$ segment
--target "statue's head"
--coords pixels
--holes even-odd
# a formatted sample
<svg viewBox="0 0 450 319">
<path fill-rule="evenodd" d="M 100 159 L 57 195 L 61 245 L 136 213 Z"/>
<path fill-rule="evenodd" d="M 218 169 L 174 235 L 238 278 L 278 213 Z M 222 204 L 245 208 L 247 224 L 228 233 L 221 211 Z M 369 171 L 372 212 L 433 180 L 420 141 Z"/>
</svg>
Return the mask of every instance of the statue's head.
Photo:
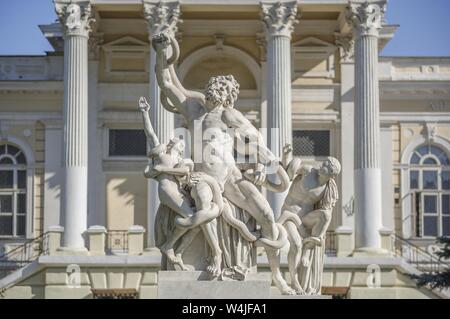
<svg viewBox="0 0 450 319">
<path fill-rule="evenodd" d="M 238 97 L 239 93 L 239 84 L 232 75 L 220 76 L 211 77 L 205 89 L 206 103 L 206 109 L 211 110 L 221 105 L 224 107 L 234 107 L 234 104 Z"/>
<path fill-rule="evenodd" d="M 334 178 L 339 175 L 339 174 L 341 170 L 341 165 L 339 161 L 336 158 L 332 157 L 328 157 L 322 164 L 321 168 L 320 166 L 319 174 L 325 177 L 332 178 Z"/>
<path fill-rule="evenodd" d="M 167 146 L 167 151 L 174 151 L 181 157 L 183 156 L 185 147 L 185 143 L 182 139 L 175 137 L 169 141 L 169 142 Z"/>
</svg>

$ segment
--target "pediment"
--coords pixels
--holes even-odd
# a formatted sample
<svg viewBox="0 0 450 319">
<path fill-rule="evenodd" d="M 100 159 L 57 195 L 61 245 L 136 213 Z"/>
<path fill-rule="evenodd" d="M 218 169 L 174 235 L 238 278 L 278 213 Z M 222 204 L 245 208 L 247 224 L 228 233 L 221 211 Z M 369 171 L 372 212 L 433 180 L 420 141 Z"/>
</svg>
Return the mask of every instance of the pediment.
<svg viewBox="0 0 450 319">
<path fill-rule="evenodd" d="M 122 49 L 129 50 L 131 49 L 144 50 L 148 49 L 148 43 L 138 39 L 131 36 L 126 36 L 121 38 L 120 38 L 103 45 L 103 48 L 108 51 L 109 50 L 118 50 Z"/>
<path fill-rule="evenodd" d="M 335 45 L 314 37 L 308 37 L 294 43 L 293 46 L 295 48 L 312 48 L 323 49 L 323 51 L 328 51 L 335 50 Z"/>
</svg>

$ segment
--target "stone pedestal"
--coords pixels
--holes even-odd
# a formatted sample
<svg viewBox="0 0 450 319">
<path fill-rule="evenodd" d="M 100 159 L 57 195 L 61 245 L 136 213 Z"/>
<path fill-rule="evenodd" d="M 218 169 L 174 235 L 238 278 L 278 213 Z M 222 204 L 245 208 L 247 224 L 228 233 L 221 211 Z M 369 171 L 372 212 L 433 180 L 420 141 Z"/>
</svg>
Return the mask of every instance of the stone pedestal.
<svg viewBox="0 0 450 319">
<path fill-rule="evenodd" d="M 228 281 L 210 280 L 208 272 L 194 271 L 160 271 L 158 274 L 158 298 L 161 299 L 268 299 L 271 295 L 271 277 L 269 273 L 248 274 L 246 281 Z"/>
</svg>

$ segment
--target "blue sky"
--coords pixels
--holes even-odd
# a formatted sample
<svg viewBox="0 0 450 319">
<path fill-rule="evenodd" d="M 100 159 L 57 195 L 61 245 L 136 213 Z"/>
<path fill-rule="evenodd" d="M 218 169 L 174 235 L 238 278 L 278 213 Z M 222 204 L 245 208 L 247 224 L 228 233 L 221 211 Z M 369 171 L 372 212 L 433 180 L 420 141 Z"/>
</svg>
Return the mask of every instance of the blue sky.
<svg viewBox="0 0 450 319">
<path fill-rule="evenodd" d="M 383 51 L 381 55 L 394 56 L 450 56 L 450 0 L 390 0 L 388 6 L 387 21 L 392 24 L 401 24 L 394 38 Z M 40 55 L 52 49 L 39 30 L 38 25 L 54 22 L 56 18 L 51 0 L 0 0 L 0 55 Z"/>
</svg>

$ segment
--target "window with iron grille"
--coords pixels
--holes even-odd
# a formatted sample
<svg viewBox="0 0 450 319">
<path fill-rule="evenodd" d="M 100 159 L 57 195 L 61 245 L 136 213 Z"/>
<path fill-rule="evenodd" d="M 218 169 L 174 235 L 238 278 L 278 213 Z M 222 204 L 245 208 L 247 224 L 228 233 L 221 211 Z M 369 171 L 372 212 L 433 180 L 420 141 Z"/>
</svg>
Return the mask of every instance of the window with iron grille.
<svg viewBox="0 0 450 319">
<path fill-rule="evenodd" d="M 330 156 L 330 130 L 294 130 L 293 133 L 293 152 L 294 156 Z"/>
<path fill-rule="evenodd" d="M 2 144 L 0 147 L 0 237 L 21 237 L 26 235 L 27 197 L 27 172 L 26 159 L 22 150 L 15 146 L 10 144 Z"/>
<path fill-rule="evenodd" d="M 146 137 L 144 131 L 140 129 L 109 129 L 109 156 L 146 156 Z"/>
</svg>

